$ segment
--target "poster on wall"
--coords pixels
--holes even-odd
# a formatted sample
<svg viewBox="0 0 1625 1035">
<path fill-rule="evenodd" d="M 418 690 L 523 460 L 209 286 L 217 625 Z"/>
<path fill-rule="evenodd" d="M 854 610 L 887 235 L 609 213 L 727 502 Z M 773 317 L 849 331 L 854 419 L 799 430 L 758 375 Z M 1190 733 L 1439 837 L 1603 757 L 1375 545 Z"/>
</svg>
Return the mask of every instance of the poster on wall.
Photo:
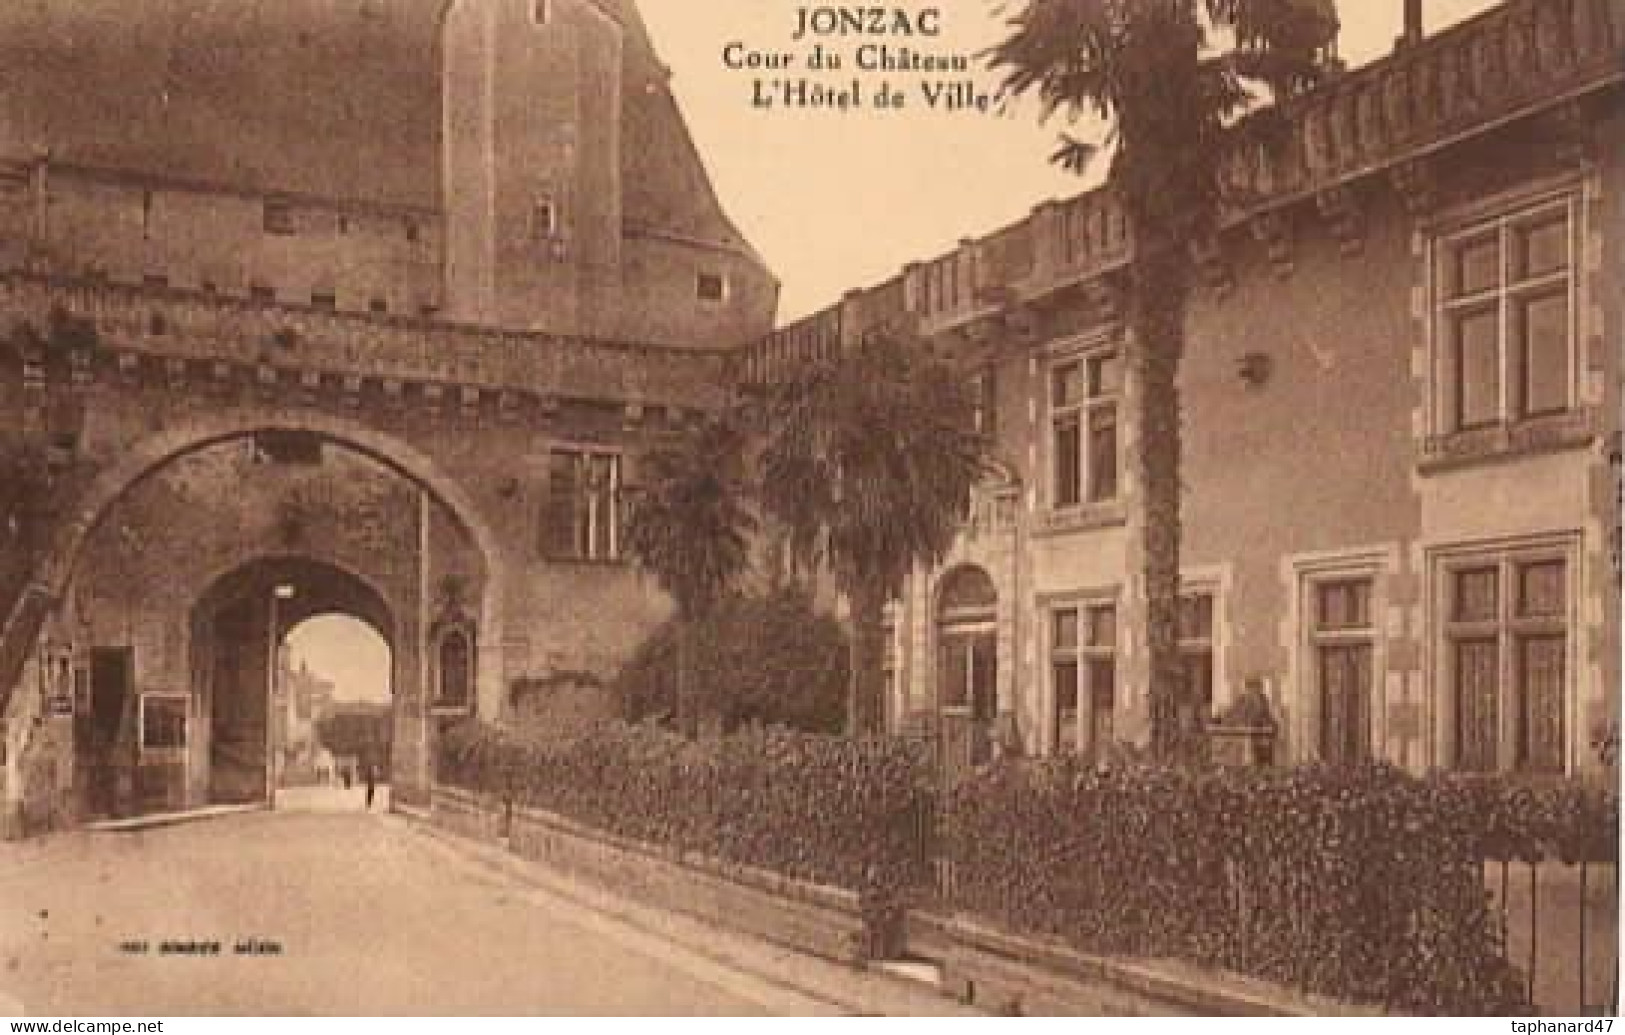
<svg viewBox="0 0 1625 1035">
<path fill-rule="evenodd" d="M 62 1016 L 1200 1013 L 1612 1015 L 1618 1007 L 1621 353 L 1625 298 L 1625 17 L 1617 0 L 906 0 L 870 6 L 779 0 L 0 0 L 0 718 L 11 726 L 0 836 L 38 840 L 52 864 L 0 869 L 0 1010 Z"/>
</svg>

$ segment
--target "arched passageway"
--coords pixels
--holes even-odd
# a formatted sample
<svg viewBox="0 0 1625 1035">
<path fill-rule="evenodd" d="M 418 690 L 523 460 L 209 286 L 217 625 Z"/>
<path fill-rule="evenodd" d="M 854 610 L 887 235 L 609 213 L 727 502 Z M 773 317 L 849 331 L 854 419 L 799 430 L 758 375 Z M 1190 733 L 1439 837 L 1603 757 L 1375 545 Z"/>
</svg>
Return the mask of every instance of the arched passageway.
<svg viewBox="0 0 1625 1035">
<path fill-rule="evenodd" d="M 195 794 L 206 789 L 207 800 L 218 804 L 266 801 L 279 785 L 312 763 L 313 726 L 316 716 L 303 687 L 296 686 L 286 644 L 288 632 L 316 615 L 344 614 L 367 624 L 389 645 L 394 637 L 395 620 L 383 596 L 359 577 L 330 564 L 297 556 L 260 559 L 219 578 L 194 605 L 191 619 L 193 692 L 198 698 L 197 713 L 208 718 L 189 753 L 194 767 L 206 766 L 206 774 L 189 775 Z M 350 763 L 388 765 L 389 754 L 385 743 L 376 757 Z"/>
<path fill-rule="evenodd" d="M 368 627 L 384 647 L 389 700 L 383 743 L 368 757 L 397 788 L 425 789 L 433 730 L 440 716 L 475 708 L 492 569 L 484 540 L 423 484 L 370 453 L 308 432 L 298 432 L 317 444 L 290 458 L 268 457 L 260 433 L 154 453 L 157 469 L 130 468 L 91 493 L 79 535 L 64 536 L 53 576 L 68 579 L 47 636 L 67 644 L 82 685 L 71 743 L 62 743 L 63 769 L 73 772 L 78 815 L 90 818 L 273 800 L 277 779 L 292 769 L 314 769 L 311 721 L 288 686 L 281 647 L 289 630 L 315 616 L 342 615 Z M 445 607 L 446 585 L 460 586 L 455 610 Z M 435 667 L 444 655 L 457 663 L 446 680 Z M 351 758 L 348 771 L 365 772 L 362 760 Z"/>
</svg>

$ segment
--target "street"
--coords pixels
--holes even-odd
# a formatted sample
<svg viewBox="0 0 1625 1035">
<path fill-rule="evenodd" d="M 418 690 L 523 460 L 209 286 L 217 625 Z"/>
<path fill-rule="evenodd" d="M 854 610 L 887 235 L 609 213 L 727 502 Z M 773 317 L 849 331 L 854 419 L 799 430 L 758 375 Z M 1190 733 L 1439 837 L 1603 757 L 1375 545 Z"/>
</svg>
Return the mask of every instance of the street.
<svg viewBox="0 0 1625 1035">
<path fill-rule="evenodd" d="M 277 813 L 252 813 L 135 832 L 67 834 L 36 845 L 0 845 L 0 1012 L 19 1009 L 31 1015 L 728 1015 L 839 1013 L 832 1003 L 736 970 L 700 953 L 481 866 L 394 816 L 367 812 L 335 790 L 313 801 L 281 796 Z"/>
</svg>

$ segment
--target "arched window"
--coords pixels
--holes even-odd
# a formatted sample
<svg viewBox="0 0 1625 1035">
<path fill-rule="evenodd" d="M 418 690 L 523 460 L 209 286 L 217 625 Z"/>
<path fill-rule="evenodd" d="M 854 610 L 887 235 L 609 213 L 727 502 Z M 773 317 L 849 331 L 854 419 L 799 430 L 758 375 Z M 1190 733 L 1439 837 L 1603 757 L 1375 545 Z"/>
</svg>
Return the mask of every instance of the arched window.
<svg viewBox="0 0 1625 1035">
<path fill-rule="evenodd" d="M 438 680 L 436 706 L 446 708 L 466 708 L 471 704 L 474 678 L 474 653 L 471 632 L 461 627 L 448 630 L 440 637 L 438 649 Z"/>
<path fill-rule="evenodd" d="M 939 704 L 945 708 L 967 709 L 980 720 L 992 720 L 995 705 L 996 659 L 995 623 L 997 606 L 997 591 L 987 572 L 980 568 L 967 566 L 955 570 L 944 579 L 938 594 L 937 615 Z"/>
</svg>

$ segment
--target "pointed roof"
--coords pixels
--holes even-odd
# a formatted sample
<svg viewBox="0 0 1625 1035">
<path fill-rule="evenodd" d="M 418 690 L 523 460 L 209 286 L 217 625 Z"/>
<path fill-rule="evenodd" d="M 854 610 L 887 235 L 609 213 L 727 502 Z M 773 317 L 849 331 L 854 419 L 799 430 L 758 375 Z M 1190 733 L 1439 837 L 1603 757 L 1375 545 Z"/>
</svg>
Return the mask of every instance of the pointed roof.
<svg viewBox="0 0 1625 1035">
<path fill-rule="evenodd" d="M 0 77 L 0 151 L 26 155 L 46 148 L 60 161 L 236 187 L 255 192 L 285 191 L 438 208 L 440 127 L 438 19 L 440 0 L 8 0 L 0 6 L 0 67 L 22 72 Z"/>
</svg>

